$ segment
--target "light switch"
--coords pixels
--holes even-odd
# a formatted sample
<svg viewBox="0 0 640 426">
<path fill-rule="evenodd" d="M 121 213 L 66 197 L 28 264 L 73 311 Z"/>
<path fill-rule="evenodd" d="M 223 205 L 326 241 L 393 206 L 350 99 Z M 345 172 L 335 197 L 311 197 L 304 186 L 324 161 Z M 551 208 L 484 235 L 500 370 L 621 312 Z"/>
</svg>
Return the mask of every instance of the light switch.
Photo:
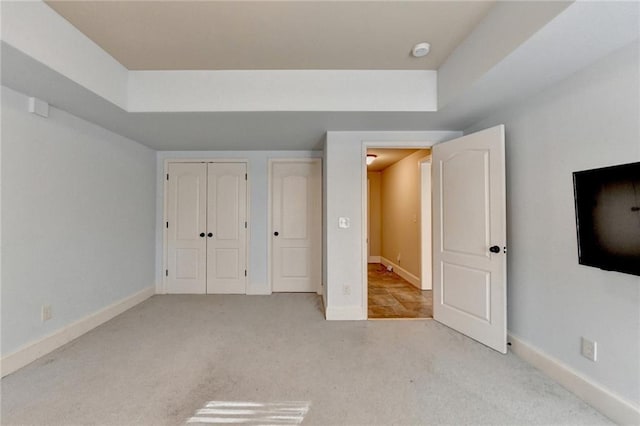
<svg viewBox="0 0 640 426">
<path fill-rule="evenodd" d="M 339 228 L 349 228 L 350 226 L 350 218 L 346 217 L 339 217 L 339 219 L 338 224 Z"/>
</svg>

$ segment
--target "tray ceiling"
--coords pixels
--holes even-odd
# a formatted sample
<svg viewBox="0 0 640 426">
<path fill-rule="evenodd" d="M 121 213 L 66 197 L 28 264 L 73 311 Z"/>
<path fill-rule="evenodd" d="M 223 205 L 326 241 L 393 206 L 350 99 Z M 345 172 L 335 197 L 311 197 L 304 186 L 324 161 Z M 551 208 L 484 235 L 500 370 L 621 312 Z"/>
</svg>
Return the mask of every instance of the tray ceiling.
<svg viewBox="0 0 640 426">
<path fill-rule="evenodd" d="M 495 2 L 490 1 L 174 1 L 68 1 L 48 0 L 47 4 L 127 68 L 131 70 L 199 70 L 290 69 L 437 69 L 457 46 L 483 18 Z M 413 45 L 426 40 L 431 44 L 431 53 L 422 59 L 410 56 Z"/>
</svg>

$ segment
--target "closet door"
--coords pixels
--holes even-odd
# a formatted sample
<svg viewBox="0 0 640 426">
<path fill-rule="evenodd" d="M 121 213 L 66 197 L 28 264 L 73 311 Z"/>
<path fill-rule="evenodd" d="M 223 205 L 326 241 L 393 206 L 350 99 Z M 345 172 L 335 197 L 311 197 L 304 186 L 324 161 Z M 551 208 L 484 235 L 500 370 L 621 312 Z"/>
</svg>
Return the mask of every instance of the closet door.
<svg viewBox="0 0 640 426">
<path fill-rule="evenodd" d="M 246 221 L 247 216 L 246 193 L 247 189 L 246 180 L 246 163 L 208 163 L 207 215 L 207 236 L 206 240 L 207 248 L 207 293 L 228 294 L 246 294 Z"/>
<path fill-rule="evenodd" d="M 168 167 L 167 216 L 166 223 L 168 245 L 167 258 L 166 287 L 167 293 L 190 293 L 203 294 L 206 290 L 206 248 L 207 240 L 205 236 L 206 226 L 207 169 L 205 163 L 170 163 Z"/>
</svg>

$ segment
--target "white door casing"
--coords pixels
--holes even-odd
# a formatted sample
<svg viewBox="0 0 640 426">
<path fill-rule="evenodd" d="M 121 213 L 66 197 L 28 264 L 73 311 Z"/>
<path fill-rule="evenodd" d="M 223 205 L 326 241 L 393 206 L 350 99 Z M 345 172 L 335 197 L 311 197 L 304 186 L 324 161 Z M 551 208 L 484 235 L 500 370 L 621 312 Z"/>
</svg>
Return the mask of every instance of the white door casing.
<svg viewBox="0 0 640 426">
<path fill-rule="evenodd" d="M 421 204 L 420 211 L 421 215 L 420 238 L 421 262 L 421 268 L 420 270 L 421 278 L 420 282 L 422 290 L 432 290 L 432 280 L 433 276 L 432 263 L 432 199 L 431 176 L 431 160 L 420 162 L 420 175 L 421 183 L 420 187 L 421 195 Z"/>
<path fill-rule="evenodd" d="M 207 294 L 246 294 L 246 243 L 247 209 L 246 196 L 247 192 L 246 177 L 246 163 L 223 162 L 225 163 L 208 163 L 207 208 Z"/>
<path fill-rule="evenodd" d="M 321 234 L 322 230 L 321 193 L 321 164 L 320 159 L 293 161 L 272 161 L 270 170 L 271 225 L 271 279 L 273 292 L 318 292 L 321 287 Z"/>
<path fill-rule="evenodd" d="M 166 288 L 167 293 L 189 293 L 204 294 L 206 290 L 206 240 L 204 236 L 206 229 L 206 191 L 207 185 L 206 178 L 207 174 L 206 163 L 172 163 L 167 166 L 170 178 L 167 187 L 167 216 L 165 225 L 167 232 L 167 265 Z"/>
<path fill-rule="evenodd" d="M 506 213 L 504 125 L 494 127 L 433 146 L 433 283 L 434 319 L 502 353 L 506 353 Z"/>
</svg>

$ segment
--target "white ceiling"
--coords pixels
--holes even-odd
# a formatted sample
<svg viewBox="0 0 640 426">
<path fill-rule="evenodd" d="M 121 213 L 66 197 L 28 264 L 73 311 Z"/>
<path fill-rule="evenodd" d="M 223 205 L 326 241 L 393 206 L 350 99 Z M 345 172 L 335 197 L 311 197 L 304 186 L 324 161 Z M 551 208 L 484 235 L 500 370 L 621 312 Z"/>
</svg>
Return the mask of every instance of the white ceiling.
<svg viewBox="0 0 640 426">
<path fill-rule="evenodd" d="M 47 4 L 127 68 L 137 70 L 351 69 L 437 69 L 484 17 L 495 1 L 239 1 L 230 0 L 222 1 L 70 1 L 48 0 Z M 426 40 L 431 44 L 431 53 L 422 59 L 410 56 L 413 45 Z"/>
</svg>

